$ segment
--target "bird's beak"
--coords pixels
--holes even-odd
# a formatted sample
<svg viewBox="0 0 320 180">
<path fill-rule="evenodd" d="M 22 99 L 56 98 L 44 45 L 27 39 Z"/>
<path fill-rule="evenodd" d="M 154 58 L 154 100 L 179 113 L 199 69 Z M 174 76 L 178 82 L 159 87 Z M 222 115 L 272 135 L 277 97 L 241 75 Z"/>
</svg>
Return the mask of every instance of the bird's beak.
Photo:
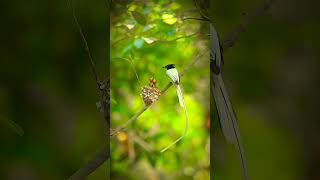
<svg viewBox="0 0 320 180">
<path fill-rule="evenodd" d="M 164 65 L 162 68 L 166 68 Z"/>
</svg>

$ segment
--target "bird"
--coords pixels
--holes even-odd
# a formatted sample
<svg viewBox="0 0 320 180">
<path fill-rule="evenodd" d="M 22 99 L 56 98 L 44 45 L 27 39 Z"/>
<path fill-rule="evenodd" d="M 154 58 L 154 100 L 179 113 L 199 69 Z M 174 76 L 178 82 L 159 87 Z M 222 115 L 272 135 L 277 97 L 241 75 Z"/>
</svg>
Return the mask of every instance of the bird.
<svg viewBox="0 0 320 180">
<path fill-rule="evenodd" d="M 162 67 L 166 69 L 166 75 L 169 76 L 170 79 L 172 83 L 176 88 L 176 90 L 178 98 L 180 105 L 184 110 L 186 119 L 185 124 L 185 128 L 183 133 L 182 136 L 181 136 L 169 145 L 163 149 L 162 148 L 161 153 L 165 151 L 171 147 L 171 146 L 175 144 L 183 138 L 187 132 L 188 126 L 188 118 L 187 109 L 184 100 L 182 92 L 180 85 L 180 80 L 178 71 L 175 67 L 175 64 L 169 64 L 165 66 Z"/>
<path fill-rule="evenodd" d="M 243 147 L 241 143 L 239 129 L 237 123 L 237 118 L 235 112 L 233 108 L 226 89 L 221 75 L 221 69 L 223 65 L 223 58 L 221 48 L 219 41 L 218 35 L 213 25 L 210 23 L 210 35 L 211 39 L 210 55 L 210 66 L 212 71 L 211 74 L 211 79 L 212 85 L 211 90 L 214 97 L 216 108 L 217 110 L 222 131 L 227 142 L 233 144 L 237 150 L 240 162 L 242 173 L 243 180 L 248 180 L 248 173 L 246 161 Z"/>
<path fill-rule="evenodd" d="M 172 83 L 176 86 L 177 92 L 178 97 L 181 108 L 182 107 L 184 106 L 184 102 L 181 89 L 179 84 L 180 80 L 179 78 L 179 74 L 174 64 L 169 64 L 167 65 L 162 68 L 166 68 L 166 73 L 170 78 Z"/>
</svg>

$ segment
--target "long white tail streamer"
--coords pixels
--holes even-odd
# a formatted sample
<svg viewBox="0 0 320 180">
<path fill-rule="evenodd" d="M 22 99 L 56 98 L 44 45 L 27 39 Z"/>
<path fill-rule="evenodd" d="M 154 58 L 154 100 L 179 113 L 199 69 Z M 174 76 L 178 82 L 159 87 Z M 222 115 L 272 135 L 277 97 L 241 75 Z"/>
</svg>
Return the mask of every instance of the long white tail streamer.
<svg viewBox="0 0 320 180">
<path fill-rule="evenodd" d="M 210 24 L 211 44 L 211 53 L 210 55 L 215 66 L 218 67 L 219 71 L 215 73 L 211 71 L 211 78 L 212 86 L 211 90 L 216 104 L 217 109 L 222 130 L 223 133 L 227 142 L 233 144 L 237 151 L 240 161 L 241 168 L 242 172 L 243 180 L 248 180 L 248 171 L 243 147 L 241 143 L 239 129 L 237 123 L 237 118 L 233 108 L 226 89 L 221 75 L 220 69 L 222 66 L 222 55 L 220 50 L 220 46 L 217 32 L 212 24 Z"/>
<path fill-rule="evenodd" d="M 185 134 L 187 133 L 188 127 L 188 115 L 186 106 L 184 102 L 184 100 L 181 89 L 179 85 L 176 85 L 177 93 L 181 107 L 185 108 L 184 109 L 185 115 L 186 120 L 185 118 L 185 128 L 183 134 L 173 142 L 166 147 L 161 150 L 160 152 L 162 153 L 169 149 L 170 147 L 174 145 L 179 141 L 184 138 Z"/>
<path fill-rule="evenodd" d="M 181 89 L 179 85 L 176 85 L 177 94 L 179 101 L 181 107 L 184 107 L 184 102 Z"/>
</svg>

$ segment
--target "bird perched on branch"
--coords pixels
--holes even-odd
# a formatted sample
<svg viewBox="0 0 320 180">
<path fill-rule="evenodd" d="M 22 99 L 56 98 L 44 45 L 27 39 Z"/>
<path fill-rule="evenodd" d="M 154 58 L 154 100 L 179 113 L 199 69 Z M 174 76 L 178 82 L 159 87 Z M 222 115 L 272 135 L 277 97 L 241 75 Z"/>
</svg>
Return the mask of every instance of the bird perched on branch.
<svg viewBox="0 0 320 180">
<path fill-rule="evenodd" d="M 221 70 L 223 63 L 222 54 L 219 41 L 218 35 L 213 25 L 210 23 L 210 35 L 211 39 L 210 58 L 210 64 L 212 72 L 211 75 L 211 79 L 212 85 L 211 90 L 214 97 L 215 102 L 220 122 L 221 128 L 227 142 L 234 145 L 238 153 L 241 163 L 241 167 L 243 176 L 243 180 L 248 180 L 248 175 L 246 161 L 244 154 L 244 150 L 241 143 L 239 129 L 237 125 L 237 120 L 235 112 L 233 108 L 224 84 L 221 74 Z"/>
<path fill-rule="evenodd" d="M 176 88 L 177 94 L 179 101 L 180 105 L 184 110 L 186 118 L 185 129 L 182 136 L 181 136 L 172 143 L 166 147 L 162 150 L 160 151 L 162 152 L 166 151 L 168 149 L 173 145 L 175 144 L 182 139 L 185 135 L 187 131 L 188 127 L 188 116 L 186 106 L 184 102 L 184 101 L 181 88 L 180 85 L 180 81 L 179 74 L 174 64 L 169 64 L 165 66 L 164 67 L 162 67 L 166 69 L 166 73 L 170 78 L 172 83 Z"/>
</svg>

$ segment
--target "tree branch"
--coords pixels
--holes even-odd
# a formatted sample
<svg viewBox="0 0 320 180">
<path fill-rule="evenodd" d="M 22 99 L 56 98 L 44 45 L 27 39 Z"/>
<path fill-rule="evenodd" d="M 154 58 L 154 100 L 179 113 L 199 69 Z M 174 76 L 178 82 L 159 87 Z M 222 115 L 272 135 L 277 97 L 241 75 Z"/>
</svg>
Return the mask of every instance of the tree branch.
<svg viewBox="0 0 320 180">
<path fill-rule="evenodd" d="M 106 146 L 92 159 L 86 164 L 75 172 L 69 179 L 72 180 L 81 180 L 83 179 L 93 172 L 100 166 L 110 157 L 109 140 L 109 136 L 110 118 L 109 114 L 110 104 L 110 100 L 109 102 L 110 96 L 109 92 L 110 88 L 110 83 L 108 78 L 104 82 L 100 81 L 100 79 L 94 62 L 88 45 L 87 41 L 80 25 L 77 18 L 73 4 L 73 0 L 67 0 L 69 1 L 69 5 L 71 9 L 73 20 L 79 33 L 81 37 L 82 42 L 85 48 L 86 52 L 88 56 L 89 63 L 96 82 L 97 87 L 100 93 L 100 101 L 102 112 L 103 118 L 106 120 L 107 142 Z M 105 3 L 107 9 L 110 8 L 106 0 Z"/>
<path fill-rule="evenodd" d="M 127 128 L 129 124 L 133 123 L 141 114 L 149 108 L 152 104 L 148 105 L 146 105 L 141 108 L 135 115 L 130 118 L 127 122 L 120 126 L 116 128 L 115 129 L 110 135 L 111 136 L 113 136 L 118 133 L 118 132 L 123 130 Z M 199 56 L 198 54 L 192 62 L 192 63 L 185 67 L 185 69 L 178 75 L 181 77 L 197 62 L 204 53 L 200 55 Z M 161 91 L 161 94 L 160 98 L 172 85 L 172 83 L 170 81 Z"/>
<path fill-rule="evenodd" d="M 190 20 L 194 20 L 203 21 L 209 22 L 210 20 L 202 18 L 186 17 L 188 18 L 182 18 L 182 21 Z"/>
<path fill-rule="evenodd" d="M 154 43 L 165 43 L 174 42 L 180 39 L 183 39 L 188 38 L 194 36 L 198 34 L 200 34 L 200 32 L 196 32 L 188 35 L 182 36 L 181 36 L 171 40 L 159 40 Z"/>
<path fill-rule="evenodd" d="M 77 17 L 75 13 L 75 9 L 73 4 L 73 0 L 69 0 L 69 5 L 71 9 L 72 13 L 73 20 L 76 26 L 77 30 L 78 30 L 81 37 L 82 42 L 85 48 L 86 52 L 88 56 L 89 63 L 98 87 L 100 90 L 100 80 L 97 72 L 96 67 L 91 54 L 88 44 L 82 29 L 78 21 Z"/>
<path fill-rule="evenodd" d="M 94 158 L 88 161 L 86 165 L 82 167 L 73 174 L 72 176 L 67 179 L 70 180 L 82 180 L 90 174 L 95 170 L 107 160 L 110 154 L 109 153 L 109 149 L 108 145 L 105 147 L 99 152 L 97 154 Z"/>
</svg>

